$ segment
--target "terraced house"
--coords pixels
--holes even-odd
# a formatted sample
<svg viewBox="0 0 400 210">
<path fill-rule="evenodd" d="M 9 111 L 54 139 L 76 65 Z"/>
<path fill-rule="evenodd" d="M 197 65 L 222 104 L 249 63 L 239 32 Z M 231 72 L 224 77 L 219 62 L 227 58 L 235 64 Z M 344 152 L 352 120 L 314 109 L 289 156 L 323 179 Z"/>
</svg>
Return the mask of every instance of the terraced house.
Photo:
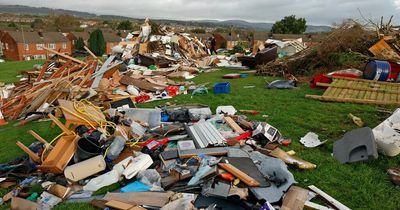
<svg viewBox="0 0 400 210">
<path fill-rule="evenodd" d="M 54 55 L 43 49 L 45 47 L 52 49 L 65 54 L 71 54 L 71 44 L 67 38 L 63 34 L 59 32 L 36 32 L 14 31 L 5 31 L 1 39 L 4 57 L 9 60 L 22 60 L 41 59 L 45 59 Z"/>
</svg>

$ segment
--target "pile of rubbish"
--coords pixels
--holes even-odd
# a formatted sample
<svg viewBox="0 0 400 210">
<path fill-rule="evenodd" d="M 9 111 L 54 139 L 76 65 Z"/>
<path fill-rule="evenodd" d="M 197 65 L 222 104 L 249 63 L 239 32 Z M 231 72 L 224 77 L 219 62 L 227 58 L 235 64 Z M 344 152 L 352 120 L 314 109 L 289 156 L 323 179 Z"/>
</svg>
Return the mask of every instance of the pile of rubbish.
<svg viewBox="0 0 400 210">
<path fill-rule="evenodd" d="M 310 171 L 317 166 L 294 155 L 295 151 L 285 152 L 281 147 L 290 144 L 290 140 L 284 138 L 278 130 L 268 123 L 249 121 L 245 115 L 237 114 L 237 110 L 231 106 L 218 106 L 214 115 L 208 106 L 199 105 L 164 106 L 151 109 L 128 108 L 122 105 L 111 108 L 100 108 L 86 100 L 78 101 L 59 100 L 58 105 L 67 123 L 60 122 L 58 118 L 49 113 L 48 117 L 63 131 L 54 140 L 47 141 L 34 131 L 29 132 L 37 141 L 28 146 L 17 141 L 17 145 L 27 154 L 3 165 L 0 170 L 1 186 L 12 190 L 3 197 L 3 202 L 11 202 L 11 209 L 50 209 L 62 202 L 86 202 L 98 208 L 127 209 L 273 209 L 295 209 L 324 207 L 309 200 L 317 196 L 328 201 L 327 205 L 341 209 L 349 209 L 316 187 L 311 185 L 308 190 L 297 186 L 293 174 L 288 170 L 288 166 Z M 103 195 L 97 195 L 98 190 L 113 191 Z M 244 113 L 259 113 L 254 111 L 240 110 Z"/>
</svg>

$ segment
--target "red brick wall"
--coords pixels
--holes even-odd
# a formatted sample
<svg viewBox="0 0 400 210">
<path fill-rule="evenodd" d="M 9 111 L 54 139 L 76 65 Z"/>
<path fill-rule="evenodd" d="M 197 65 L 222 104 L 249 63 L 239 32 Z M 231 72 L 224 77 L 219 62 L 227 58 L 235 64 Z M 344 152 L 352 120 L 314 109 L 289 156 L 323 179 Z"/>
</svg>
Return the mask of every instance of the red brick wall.
<svg viewBox="0 0 400 210">
<path fill-rule="evenodd" d="M 13 40 L 8 34 L 4 36 L 2 40 L 4 43 L 8 43 L 8 50 L 4 49 L 3 50 L 4 55 L 6 59 L 13 60 L 24 60 L 24 58 L 29 56 L 33 60 L 35 55 L 43 55 L 47 57 L 48 56 L 52 54 L 48 52 L 43 49 L 37 49 L 36 44 L 37 43 L 32 43 L 28 44 L 28 50 L 25 49 L 25 44 L 21 43 L 16 44 L 14 40 Z M 57 46 L 55 46 L 55 50 L 61 52 L 61 53 L 70 54 L 72 53 L 72 49 L 70 41 L 66 41 L 66 47 L 67 48 L 63 49 L 63 42 L 59 42 L 53 43 Z M 48 43 L 44 43 L 44 47 L 48 47 Z"/>
<path fill-rule="evenodd" d="M 118 42 L 106 42 L 106 49 L 105 53 L 108 55 L 112 54 L 112 48 L 120 43 Z"/>
<path fill-rule="evenodd" d="M 2 43 L 9 45 L 7 50 L 4 46 L 3 50 L 3 53 L 6 59 L 13 60 L 19 60 L 18 49 L 16 42 L 13 39 L 9 34 L 5 34 L 2 39 Z"/>
</svg>

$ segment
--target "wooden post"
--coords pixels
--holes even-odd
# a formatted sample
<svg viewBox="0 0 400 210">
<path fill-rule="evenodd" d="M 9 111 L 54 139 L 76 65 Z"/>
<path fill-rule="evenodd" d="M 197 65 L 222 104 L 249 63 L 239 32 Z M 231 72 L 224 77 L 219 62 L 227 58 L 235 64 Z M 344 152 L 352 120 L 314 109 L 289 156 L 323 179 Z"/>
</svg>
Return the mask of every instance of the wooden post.
<svg viewBox="0 0 400 210">
<path fill-rule="evenodd" d="M 85 64 L 86 66 L 86 62 L 80 60 L 67 55 L 63 54 L 51 49 L 45 47 L 41 47 L 44 49 L 50 52 L 58 55 L 62 57 L 73 61 L 80 64 Z"/>
</svg>

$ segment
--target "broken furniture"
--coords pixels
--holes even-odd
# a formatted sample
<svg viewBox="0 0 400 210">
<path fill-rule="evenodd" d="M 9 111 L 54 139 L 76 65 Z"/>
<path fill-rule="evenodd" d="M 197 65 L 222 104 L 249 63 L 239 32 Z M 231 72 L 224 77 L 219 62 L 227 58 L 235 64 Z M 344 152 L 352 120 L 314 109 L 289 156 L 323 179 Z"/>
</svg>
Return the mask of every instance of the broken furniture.
<svg viewBox="0 0 400 210">
<path fill-rule="evenodd" d="M 97 126 L 99 122 L 93 121 L 94 120 L 88 118 L 84 115 L 80 113 L 76 110 L 74 106 L 74 102 L 61 99 L 58 100 L 59 108 L 55 113 L 55 117 L 59 118 L 61 114 L 59 109 L 61 109 L 63 115 L 66 121 L 65 125 L 68 129 L 71 125 L 79 126 L 77 125 Z M 95 115 L 96 118 L 101 119 L 105 119 L 105 116 L 98 110 L 91 106 L 87 106 L 86 108 L 85 106 L 85 112 L 88 113 Z M 54 127 L 54 123 L 53 122 L 52 127 Z"/>
<path fill-rule="evenodd" d="M 333 81 L 331 84 L 321 83 L 317 83 L 317 86 L 328 87 L 322 96 L 314 95 L 306 95 L 306 98 L 316 99 L 322 101 L 341 102 L 345 102 L 365 104 L 388 105 L 400 105 L 400 84 L 396 83 L 392 83 L 377 81 L 358 79 L 353 78 L 337 77 L 333 77 Z"/>
<path fill-rule="evenodd" d="M 374 159 L 378 158 L 378 154 L 376 145 L 374 135 L 371 128 L 366 127 L 364 128 L 357 129 L 346 133 L 342 138 L 334 143 L 333 148 L 333 157 L 342 163 L 349 163 Z"/>
<path fill-rule="evenodd" d="M 68 163 L 72 158 L 76 150 L 76 143 L 79 138 L 80 137 L 76 135 L 62 124 L 58 119 L 53 116 L 54 115 L 49 114 L 50 119 L 60 127 L 65 134 L 58 139 L 56 145 L 52 148 L 50 152 L 38 168 L 44 172 L 49 172 L 57 174 L 62 174 L 64 169 Z M 40 162 L 40 157 L 31 151 L 28 147 L 25 146 L 20 142 L 18 140 L 17 145 L 22 149 L 36 162 Z M 46 149 L 51 146 L 42 138 L 34 132 L 30 131 L 31 134 L 43 144 L 47 145 Z"/>
</svg>

